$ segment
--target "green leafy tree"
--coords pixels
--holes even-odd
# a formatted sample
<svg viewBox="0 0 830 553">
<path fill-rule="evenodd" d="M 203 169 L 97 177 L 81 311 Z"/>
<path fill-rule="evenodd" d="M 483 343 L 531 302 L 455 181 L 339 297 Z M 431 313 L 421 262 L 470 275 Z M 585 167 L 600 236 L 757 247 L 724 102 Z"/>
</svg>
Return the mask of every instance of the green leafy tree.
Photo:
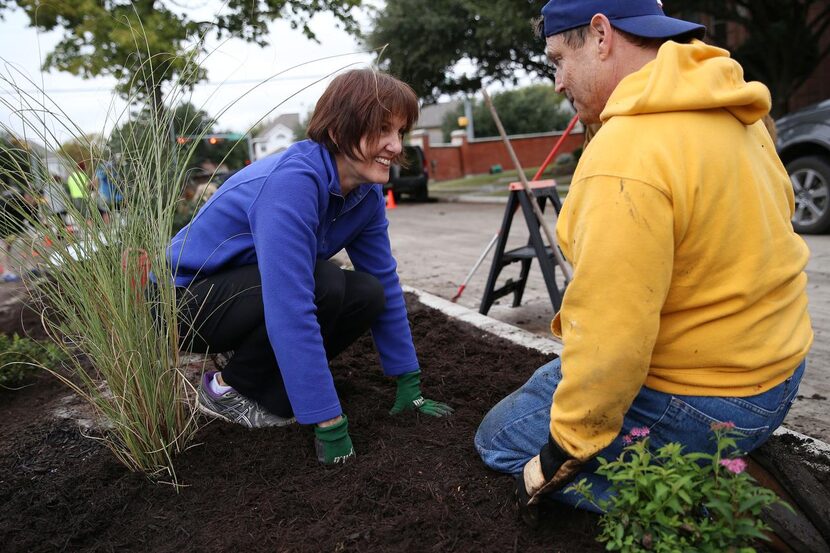
<svg viewBox="0 0 830 553">
<path fill-rule="evenodd" d="M 825 0 L 688 0 L 681 3 L 666 3 L 667 14 L 703 21 L 708 25 L 708 41 L 731 50 L 734 57 L 744 68 L 747 78 L 763 82 L 770 88 L 773 101 L 773 115 L 777 117 L 789 112 L 789 98 L 810 76 L 821 61 L 830 54 L 830 42 L 823 40 L 830 26 L 830 3 Z M 730 41 L 727 35 L 730 23 L 743 31 L 744 39 L 736 44 Z"/>
<path fill-rule="evenodd" d="M 370 48 L 388 47 L 383 53 L 382 63 L 388 70 L 413 86 L 418 95 L 428 101 L 433 101 L 442 93 L 479 90 L 483 79 L 494 79 L 505 82 L 515 82 L 516 70 L 522 70 L 549 78 L 553 75 L 543 56 L 544 43 L 534 36 L 530 20 L 539 15 L 546 0 L 432 0 L 428 7 L 421 0 L 397 0 L 388 2 L 383 10 L 378 11 L 373 18 L 373 27 L 364 40 Z M 476 66 L 470 75 L 453 76 L 452 71 L 458 61 L 471 59 Z"/>
<path fill-rule="evenodd" d="M 433 0 L 428 10 L 420 0 L 396 0 L 374 15 L 372 29 L 364 39 L 370 47 L 388 46 L 384 53 L 384 64 L 389 71 L 413 85 L 417 93 L 427 101 L 435 100 L 441 93 L 478 90 L 485 78 L 509 83 L 519 69 L 548 78 L 552 75 L 543 55 L 544 43 L 534 36 L 529 21 L 539 15 L 546 0 Z M 683 2 L 665 2 L 666 14 L 707 23 L 709 41 L 728 48 L 743 66 L 748 78 L 762 81 L 770 87 L 774 102 L 773 113 L 776 117 L 787 112 L 789 99 L 830 52 L 830 43 L 822 39 L 830 27 L 830 4 L 825 0 L 690 0 Z M 739 26 L 745 37 L 739 43 L 727 42 L 725 32 L 729 23 Z M 462 60 L 471 61 L 474 67 L 469 75 L 453 75 L 453 68 Z"/>
<path fill-rule="evenodd" d="M 210 137 L 215 134 L 233 134 L 229 132 L 224 132 L 216 130 L 216 121 L 206 112 L 189 103 L 183 103 L 176 107 L 169 116 L 164 116 L 164 120 L 169 122 L 169 144 L 171 148 L 177 148 L 180 153 L 180 159 L 189 154 L 189 167 L 197 167 L 208 161 L 217 165 L 224 164 L 232 169 L 241 168 L 248 159 L 247 141 L 218 137 L 212 145 Z M 133 158 L 143 148 L 147 140 L 158 140 L 152 109 L 146 106 L 112 132 L 109 144 L 111 151 Z M 165 112 L 170 111 L 166 108 L 161 109 Z"/>
<path fill-rule="evenodd" d="M 59 149 L 59 153 L 76 165 L 84 164 L 86 172 L 91 176 L 94 172 L 94 168 L 92 165 L 101 158 L 106 147 L 105 142 L 101 135 L 96 133 L 89 133 L 69 140 L 62 144 Z M 74 171 L 76 167 L 70 166 L 68 171 Z"/>
<path fill-rule="evenodd" d="M 565 129 L 573 113 L 563 106 L 564 96 L 555 92 L 552 86 L 547 84 L 529 86 L 499 93 L 492 95 L 493 103 L 508 134 L 524 134 L 546 132 Z M 489 109 L 483 101 L 476 100 L 473 104 L 473 120 L 476 137 L 498 136 L 499 132 L 493 120 Z M 442 129 L 445 141 L 449 141 L 451 131 L 458 129 L 458 117 L 464 115 L 464 107 L 462 103 L 456 110 L 446 114 L 442 123 Z"/>
<path fill-rule="evenodd" d="M 295 141 L 301 141 L 307 139 L 307 128 L 314 111 L 312 107 L 305 115 L 300 118 L 299 122 L 293 129 L 293 136 Z"/>
<path fill-rule="evenodd" d="M 103 0 L 96 2 L 88 0 L 62 0 L 58 2 L 44 2 L 40 0 L 15 0 L 16 5 L 26 13 L 32 26 L 42 31 L 63 30 L 62 39 L 46 57 L 44 69 L 56 69 L 84 77 L 113 76 L 118 80 L 117 90 L 127 98 L 147 101 L 157 108 L 162 104 L 162 86 L 169 80 L 187 86 L 206 78 L 205 70 L 198 65 L 197 57 L 204 53 L 204 36 L 213 31 L 219 38 L 229 36 L 264 45 L 268 43 L 268 22 L 286 17 L 294 28 L 301 28 L 307 37 L 315 38 L 309 26 L 310 19 L 318 12 L 330 12 L 349 31 L 356 32 L 356 24 L 351 13 L 353 8 L 360 6 L 362 0 L 253 0 L 249 2 L 213 3 L 222 13 L 210 21 L 194 21 L 186 9 L 173 9 L 179 5 L 170 0 Z M 7 9 L 11 4 L 1 0 L 0 9 Z"/>
<path fill-rule="evenodd" d="M 5 191 L 9 187 L 21 187 L 27 180 L 31 172 L 31 152 L 26 144 L 18 139 L 5 133 L 0 133 L 0 192 Z"/>
</svg>

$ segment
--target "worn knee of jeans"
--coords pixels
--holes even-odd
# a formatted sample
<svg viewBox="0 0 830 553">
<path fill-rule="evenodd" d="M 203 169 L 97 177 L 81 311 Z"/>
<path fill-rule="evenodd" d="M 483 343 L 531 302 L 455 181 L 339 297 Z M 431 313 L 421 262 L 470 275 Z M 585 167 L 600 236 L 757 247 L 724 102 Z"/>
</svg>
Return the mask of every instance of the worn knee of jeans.
<svg viewBox="0 0 830 553">
<path fill-rule="evenodd" d="M 502 400 L 488 412 L 482 421 L 475 436 L 475 446 L 486 466 L 498 471 L 509 473 L 518 473 L 529 459 L 536 455 L 547 440 L 549 432 L 550 410 L 553 393 L 561 378 L 560 363 L 557 359 L 538 369 L 524 385 Z"/>
</svg>

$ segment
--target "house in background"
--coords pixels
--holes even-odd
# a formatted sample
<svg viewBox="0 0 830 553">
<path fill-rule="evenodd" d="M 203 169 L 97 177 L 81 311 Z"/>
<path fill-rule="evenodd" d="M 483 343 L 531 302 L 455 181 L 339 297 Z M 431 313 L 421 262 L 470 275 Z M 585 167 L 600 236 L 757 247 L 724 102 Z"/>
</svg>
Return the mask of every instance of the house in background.
<svg viewBox="0 0 830 553">
<path fill-rule="evenodd" d="M 294 129 L 300 124 L 300 116 L 296 113 L 290 113 L 286 114 L 282 114 L 266 124 L 264 128 L 252 139 L 254 161 L 275 153 L 282 151 L 295 142 L 294 135 Z"/>
<path fill-rule="evenodd" d="M 443 120 L 447 113 L 455 111 L 462 104 L 462 100 L 452 100 L 448 102 L 428 105 L 421 107 L 419 118 L 413 130 L 422 130 L 426 132 L 432 144 L 439 144 L 445 142 L 443 135 L 442 126 Z"/>
</svg>

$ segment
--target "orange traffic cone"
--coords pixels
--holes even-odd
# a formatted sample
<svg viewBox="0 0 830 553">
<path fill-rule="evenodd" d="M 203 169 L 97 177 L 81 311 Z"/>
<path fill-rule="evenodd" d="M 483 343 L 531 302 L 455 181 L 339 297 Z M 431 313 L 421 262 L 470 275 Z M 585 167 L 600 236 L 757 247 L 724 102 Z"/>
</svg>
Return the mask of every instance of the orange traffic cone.
<svg viewBox="0 0 830 553">
<path fill-rule="evenodd" d="M 394 209 L 397 207 L 393 192 L 392 190 L 388 190 L 386 198 L 386 208 L 387 210 Z"/>
</svg>

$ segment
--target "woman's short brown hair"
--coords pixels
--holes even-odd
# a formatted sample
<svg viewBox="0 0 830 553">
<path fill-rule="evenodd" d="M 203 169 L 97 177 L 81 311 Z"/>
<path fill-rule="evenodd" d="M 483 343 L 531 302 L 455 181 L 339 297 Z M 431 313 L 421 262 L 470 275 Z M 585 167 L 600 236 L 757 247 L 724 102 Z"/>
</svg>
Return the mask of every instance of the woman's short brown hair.
<svg viewBox="0 0 830 553">
<path fill-rule="evenodd" d="M 384 125 L 393 117 L 401 117 L 404 121 L 404 131 L 408 132 L 418 118 L 418 98 L 410 86 L 390 75 L 371 69 L 356 69 L 339 75 L 331 82 L 317 103 L 307 128 L 307 137 L 326 146 L 331 153 L 342 153 L 353 159 L 360 159 L 360 142 L 365 136 L 370 147 L 377 146 Z"/>
</svg>

